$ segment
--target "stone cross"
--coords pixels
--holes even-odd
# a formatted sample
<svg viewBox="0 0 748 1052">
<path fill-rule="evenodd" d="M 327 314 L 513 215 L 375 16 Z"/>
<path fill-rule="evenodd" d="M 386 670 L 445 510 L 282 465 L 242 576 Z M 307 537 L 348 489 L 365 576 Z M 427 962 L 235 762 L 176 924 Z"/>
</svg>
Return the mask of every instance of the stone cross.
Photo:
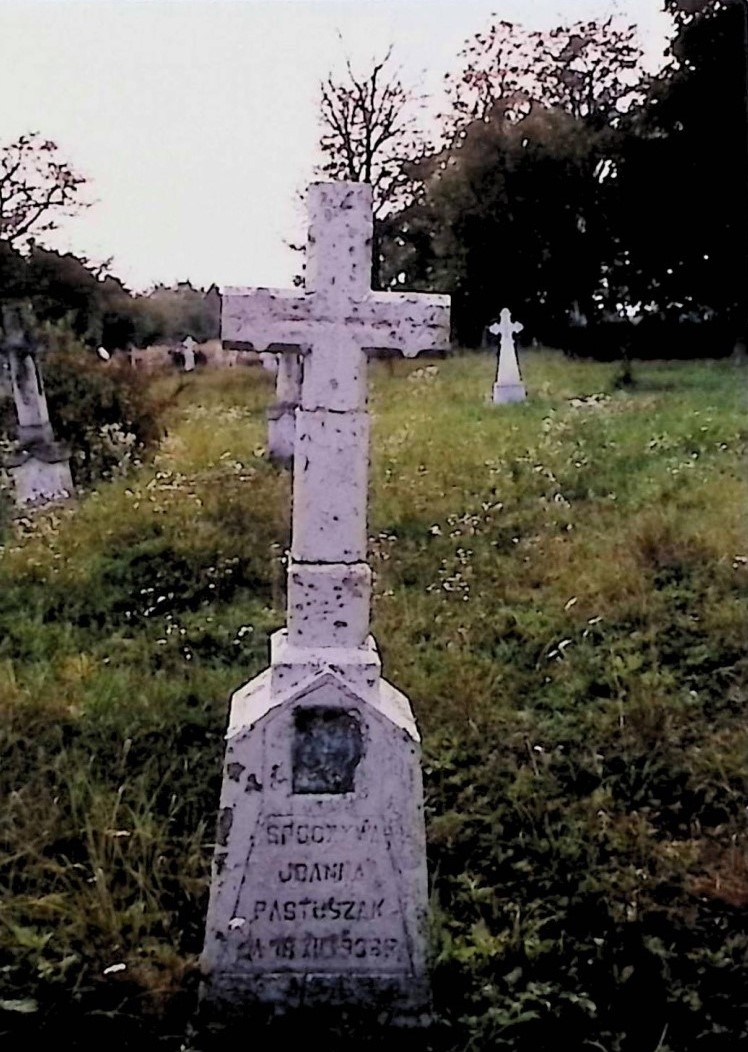
<svg viewBox="0 0 748 1052">
<path fill-rule="evenodd" d="M 19 304 L 2 306 L 2 315 L 4 339 L 3 349 L 8 358 L 11 378 L 11 387 L 16 410 L 18 425 L 17 436 L 20 443 L 50 442 L 54 440 L 39 364 L 30 336 L 31 323 L 29 313 Z"/>
<path fill-rule="evenodd" d="M 308 286 L 303 290 L 229 289 L 223 295 L 222 338 L 251 344 L 256 350 L 279 345 L 304 360 L 300 401 L 297 409 L 293 489 L 293 533 L 288 579 L 287 628 L 272 636 L 270 668 L 238 691 L 232 701 L 203 963 L 205 1002 L 269 1002 L 281 1010 L 314 1003 L 376 1005 L 410 1020 L 427 1010 L 425 847 L 418 735 L 408 699 L 381 677 L 381 663 L 369 629 L 371 572 L 366 561 L 368 456 L 367 351 L 394 348 L 408 355 L 449 346 L 449 298 L 444 296 L 371 292 L 372 189 L 365 184 L 322 183 L 309 188 Z"/>
<path fill-rule="evenodd" d="M 19 451 L 6 460 L 6 464 L 15 481 L 17 503 L 22 505 L 41 504 L 71 496 L 74 492 L 69 463 L 70 451 L 55 441 L 50 419 L 36 347 L 31 335 L 33 324 L 30 313 L 22 304 L 4 304 L 1 311 L 3 336 L 2 350 L 9 362 L 11 385 L 18 423 L 17 432 Z"/>
<path fill-rule="evenodd" d="M 518 322 L 513 322 L 508 308 L 503 308 L 500 314 L 500 322 L 490 326 L 489 331 L 492 335 L 500 337 L 497 374 L 493 389 L 492 401 L 496 404 L 523 401 L 526 397 L 526 392 L 520 374 L 514 336 L 523 330 L 524 326 Z"/>
<path fill-rule="evenodd" d="M 182 341 L 183 365 L 183 372 L 189 372 L 195 370 L 195 348 L 197 345 L 196 341 L 189 335 Z"/>
</svg>

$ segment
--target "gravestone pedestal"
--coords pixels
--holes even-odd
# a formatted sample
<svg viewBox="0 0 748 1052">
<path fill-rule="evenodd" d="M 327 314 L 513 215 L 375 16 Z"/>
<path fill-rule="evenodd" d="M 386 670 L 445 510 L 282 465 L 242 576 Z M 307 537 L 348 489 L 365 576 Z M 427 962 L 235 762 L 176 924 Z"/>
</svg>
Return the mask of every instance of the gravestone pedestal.
<svg viewBox="0 0 748 1052">
<path fill-rule="evenodd" d="M 208 918 L 203 966 L 207 976 L 204 993 L 213 1003 L 269 1003 L 280 1011 L 317 1005 L 357 1005 L 391 1022 L 421 1022 L 428 1012 L 429 994 L 425 965 L 427 889 L 419 740 L 408 700 L 380 676 L 379 658 L 371 638 L 360 648 L 300 648 L 289 645 L 285 630 L 273 636 L 271 668 L 233 695 L 221 801 L 215 875 Z"/>
<path fill-rule="evenodd" d="M 494 383 L 492 391 L 492 402 L 495 404 L 503 404 L 519 402 L 526 400 L 526 390 L 522 382 L 513 384 Z"/>
<path fill-rule="evenodd" d="M 14 482 L 16 504 L 23 506 L 42 505 L 74 496 L 74 489 L 70 466 L 70 451 L 65 447 L 57 443 L 40 444 L 25 448 L 6 459 L 5 465 Z"/>
</svg>

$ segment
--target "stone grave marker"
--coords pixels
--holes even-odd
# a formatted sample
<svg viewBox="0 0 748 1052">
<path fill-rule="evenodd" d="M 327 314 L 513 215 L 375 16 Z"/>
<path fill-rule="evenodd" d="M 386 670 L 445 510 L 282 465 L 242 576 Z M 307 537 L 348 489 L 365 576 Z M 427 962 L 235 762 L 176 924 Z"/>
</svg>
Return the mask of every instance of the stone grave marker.
<svg viewBox="0 0 748 1052">
<path fill-rule="evenodd" d="M 223 292 L 222 336 L 226 341 L 247 340 L 258 349 L 279 343 L 303 358 L 301 398 L 297 409 L 293 488 L 293 534 L 288 575 L 287 627 L 271 637 L 269 668 L 233 694 L 202 966 L 204 1001 L 236 1007 L 258 1002 L 282 1011 L 317 1005 L 362 1006 L 401 1021 L 422 1019 L 430 1004 L 427 970 L 427 884 L 419 738 L 408 699 L 381 676 L 381 662 L 369 628 L 371 572 L 367 562 L 367 490 L 368 474 L 367 351 L 394 348 L 412 357 L 422 350 L 449 346 L 449 298 L 445 296 L 373 293 L 369 287 L 372 229 L 371 187 L 341 182 L 310 187 L 307 271 L 312 279 L 306 290 L 232 289 Z"/>
<path fill-rule="evenodd" d="M 275 376 L 277 375 L 279 363 L 278 359 L 279 355 L 272 352 L 261 352 L 259 355 L 260 362 L 264 370 Z"/>
<path fill-rule="evenodd" d="M 300 401 L 302 366 L 301 356 L 296 353 L 279 354 L 277 365 L 276 378 L 275 403 L 267 410 L 268 430 L 268 455 L 271 460 L 281 464 L 289 465 L 293 461 L 296 426 L 296 409 Z"/>
<path fill-rule="evenodd" d="M 4 304 L 1 311 L 2 323 L 2 342 L 0 349 L 8 362 L 11 387 L 18 423 L 17 429 L 18 451 L 6 459 L 5 464 L 14 481 L 18 505 L 40 505 L 69 497 L 75 493 L 70 468 L 70 450 L 55 440 L 50 421 L 36 344 L 33 337 L 33 319 L 30 311 L 22 304 Z"/>
<path fill-rule="evenodd" d="M 189 372 L 194 371 L 196 362 L 195 359 L 195 349 L 197 344 L 190 334 L 182 342 L 181 346 L 183 358 L 183 372 Z"/>
<path fill-rule="evenodd" d="M 524 326 L 518 322 L 513 322 L 508 308 L 503 308 L 500 314 L 500 321 L 489 326 L 489 332 L 493 335 L 499 337 L 498 364 L 496 380 L 493 386 L 492 398 L 493 404 L 501 404 L 524 401 L 526 397 L 526 390 L 521 378 L 514 336 L 523 330 Z"/>
</svg>

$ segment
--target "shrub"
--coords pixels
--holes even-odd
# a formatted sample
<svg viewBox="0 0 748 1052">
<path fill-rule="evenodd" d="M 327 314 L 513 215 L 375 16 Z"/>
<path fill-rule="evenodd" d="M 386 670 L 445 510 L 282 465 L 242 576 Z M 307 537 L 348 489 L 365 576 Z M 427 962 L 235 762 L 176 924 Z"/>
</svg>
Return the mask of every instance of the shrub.
<svg viewBox="0 0 748 1052">
<path fill-rule="evenodd" d="M 155 448 L 165 433 L 162 416 L 165 405 L 154 397 L 147 378 L 131 369 L 126 363 L 100 362 L 80 346 L 69 340 L 54 338 L 50 341 L 53 348 L 44 361 L 44 378 L 50 415 L 56 438 L 70 446 L 73 454 L 72 464 L 77 484 L 84 484 L 121 473 L 140 460 Z"/>
</svg>

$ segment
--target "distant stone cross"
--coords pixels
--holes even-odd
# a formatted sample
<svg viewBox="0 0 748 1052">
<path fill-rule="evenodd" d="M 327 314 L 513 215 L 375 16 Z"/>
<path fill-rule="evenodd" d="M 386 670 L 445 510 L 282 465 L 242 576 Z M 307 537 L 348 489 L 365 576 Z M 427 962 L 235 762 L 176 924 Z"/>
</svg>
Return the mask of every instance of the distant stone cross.
<svg viewBox="0 0 748 1052">
<path fill-rule="evenodd" d="M 306 290 L 228 290 L 223 293 L 222 338 L 262 351 L 270 346 L 302 359 L 301 395 L 295 418 L 292 548 L 288 577 L 288 626 L 270 637 L 271 666 L 233 693 L 202 966 L 204 999 L 221 1004 L 269 1003 L 283 1010 L 336 1003 L 386 1006 L 393 1018 L 420 1019 L 429 1004 L 426 945 L 428 896 L 419 737 L 409 700 L 381 676 L 381 660 L 369 630 L 371 572 L 366 562 L 368 469 L 367 352 L 377 348 L 397 349 L 410 357 L 426 349 L 449 346 L 449 300 L 447 296 L 375 293 L 369 289 L 372 231 L 371 187 L 363 184 L 334 183 L 311 186 Z"/>
<path fill-rule="evenodd" d="M 500 342 L 496 380 L 493 387 L 493 403 L 503 403 L 521 401 L 525 399 L 526 393 L 520 374 L 514 336 L 525 329 L 521 323 L 512 321 L 510 309 L 504 307 L 500 313 L 500 321 L 490 326 L 489 333 L 500 337 Z"/>
<path fill-rule="evenodd" d="M 195 370 L 195 348 L 197 344 L 190 334 L 182 342 L 183 364 L 183 372 L 189 372 Z"/>
<path fill-rule="evenodd" d="M 366 564 L 366 507 L 368 468 L 367 351 L 394 348 L 410 358 L 425 349 L 445 348 L 448 344 L 449 300 L 447 296 L 370 291 L 372 224 L 371 188 L 365 184 L 323 183 L 309 187 L 309 224 L 305 290 L 228 289 L 223 292 L 222 339 L 250 344 L 260 352 L 273 345 L 303 356 L 303 377 L 300 406 L 296 416 L 292 562 L 289 574 L 288 611 L 288 641 L 303 645 L 361 645 L 368 632 L 370 573 Z M 335 585 L 341 575 L 357 581 L 345 618 L 310 616 L 312 595 Z"/>
</svg>

